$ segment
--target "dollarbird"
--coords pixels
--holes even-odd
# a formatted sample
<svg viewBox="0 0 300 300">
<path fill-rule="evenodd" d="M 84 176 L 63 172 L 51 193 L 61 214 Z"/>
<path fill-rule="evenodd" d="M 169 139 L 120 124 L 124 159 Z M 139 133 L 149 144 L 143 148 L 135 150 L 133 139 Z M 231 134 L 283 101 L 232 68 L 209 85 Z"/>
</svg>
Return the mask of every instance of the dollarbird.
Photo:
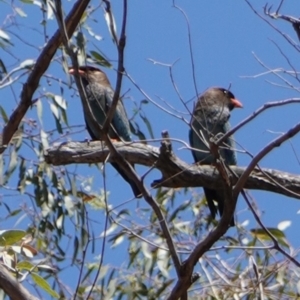
<svg viewBox="0 0 300 300">
<path fill-rule="evenodd" d="M 213 164 L 215 160 L 214 156 L 210 153 L 209 144 L 210 138 L 217 135 L 224 134 L 229 131 L 230 127 L 229 120 L 231 111 L 235 108 L 242 108 L 242 104 L 238 101 L 230 91 L 226 89 L 217 87 L 212 87 L 205 91 L 197 100 L 194 108 L 190 124 L 189 137 L 190 144 L 193 149 L 192 153 L 195 162 L 199 162 L 201 164 Z M 204 188 L 204 192 L 212 218 L 215 218 L 217 211 L 222 216 L 224 208 L 224 197 L 222 194 L 222 190 L 217 190 Z M 234 150 L 234 142 L 231 136 L 224 141 L 219 150 L 220 156 L 227 165 L 236 165 L 237 161 L 236 154 Z M 234 219 L 233 217 L 229 226 L 235 226 Z M 217 204 L 217 207 L 214 202 L 214 200 Z"/>
<path fill-rule="evenodd" d="M 81 78 L 83 86 L 85 90 L 87 100 L 91 110 L 101 128 L 104 124 L 107 113 L 111 107 L 114 91 L 105 73 L 99 69 L 92 66 L 80 66 L 77 73 L 75 67 L 69 67 L 69 74 L 73 75 L 78 74 Z M 130 142 L 131 141 L 129 121 L 121 99 L 119 99 L 108 133 L 109 137 L 114 140 Z M 87 130 L 90 135 L 92 140 L 101 140 L 101 135 L 99 131 L 98 126 L 94 126 L 90 115 L 84 111 L 84 117 Z M 129 178 L 117 163 L 111 163 L 113 166 L 123 178 L 123 179 L 129 183 L 136 198 L 137 197 L 141 197 L 141 193 L 134 181 Z M 86 101 L 83 98 L 82 101 Z"/>
</svg>

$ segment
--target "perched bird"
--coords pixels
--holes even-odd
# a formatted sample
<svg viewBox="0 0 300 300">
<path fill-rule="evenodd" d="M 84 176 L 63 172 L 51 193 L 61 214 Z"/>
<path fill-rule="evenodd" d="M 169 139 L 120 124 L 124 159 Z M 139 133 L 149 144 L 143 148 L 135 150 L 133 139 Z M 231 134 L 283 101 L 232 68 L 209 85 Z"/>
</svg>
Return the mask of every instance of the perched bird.
<svg viewBox="0 0 300 300">
<path fill-rule="evenodd" d="M 99 69 L 91 66 L 82 66 L 78 68 L 78 74 L 73 66 L 69 68 L 69 74 L 74 75 L 77 73 L 81 78 L 82 82 L 90 108 L 93 113 L 95 118 L 100 126 L 103 127 L 106 117 L 106 115 L 111 106 L 114 93 L 106 74 Z M 119 99 L 108 133 L 110 138 L 116 140 L 131 141 L 129 121 L 121 99 Z M 87 129 L 93 141 L 94 140 L 101 140 L 101 136 L 98 127 L 94 125 L 90 115 L 84 111 L 84 116 Z M 125 173 L 116 162 L 111 164 L 123 178 L 123 179 L 129 183 L 134 193 L 135 197 L 141 197 L 141 192 L 137 186 Z"/>
<path fill-rule="evenodd" d="M 236 107 L 241 109 L 242 105 L 230 91 L 223 88 L 213 87 L 205 91 L 197 100 L 190 123 L 189 139 L 191 147 L 195 149 L 192 152 L 195 162 L 199 162 L 201 164 L 212 164 L 216 161 L 214 157 L 210 152 L 209 145 L 209 141 L 211 137 L 221 134 L 225 134 L 230 128 L 229 120 L 230 116 L 230 111 Z M 218 211 L 221 217 L 224 209 L 224 198 L 221 190 L 216 190 L 205 188 L 204 189 L 205 196 L 213 219 L 214 219 Z M 237 161 L 234 149 L 234 142 L 231 137 L 225 140 L 223 145 L 220 148 L 220 157 L 229 165 L 236 165 Z M 234 226 L 234 219 L 233 217 L 230 226 Z M 217 208 L 215 205 L 214 200 L 217 202 Z"/>
</svg>

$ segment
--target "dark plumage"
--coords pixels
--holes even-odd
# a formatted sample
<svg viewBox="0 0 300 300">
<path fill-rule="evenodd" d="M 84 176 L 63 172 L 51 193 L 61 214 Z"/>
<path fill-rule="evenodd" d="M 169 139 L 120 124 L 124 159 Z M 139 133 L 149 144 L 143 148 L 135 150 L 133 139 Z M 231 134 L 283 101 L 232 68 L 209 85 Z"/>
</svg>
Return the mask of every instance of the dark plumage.
<svg viewBox="0 0 300 300">
<path fill-rule="evenodd" d="M 83 86 L 91 109 L 98 124 L 102 127 L 105 121 L 107 112 L 108 112 L 111 106 L 114 93 L 106 74 L 99 69 L 91 66 L 82 66 L 78 68 L 78 75 L 81 76 Z M 131 141 L 129 121 L 121 99 L 119 99 L 111 124 L 108 134 L 111 138 L 116 140 Z M 90 116 L 90 115 L 84 112 L 84 116 L 87 129 L 93 141 L 94 140 L 101 140 L 101 136 L 97 126 L 94 126 Z M 119 173 L 130 185 L 136 197 L 140 197 L 141 193 L 135 183 L 130 179 L 116 163 L 112 163 L 112 165 Z M 77 70 L 73 67 L 69 67 L 69 74 L 75 75 Z"/>
<path fill-rule="evenodd" d="M 198 162 L 202 164 L 213 164 L 215 160 L 209 149 L 209 139 L 213 136 L 220 134 L 225 134 L 230 128 L 229 120 L 230 116 L 230 111 L 237 107 L 242 107 L 242 104 L 237 100 L 231 92 L 222 88 L 214 87 L 205 91 L 198 99 L 196 103 L 190 125 L 189 138 L 191 147 L 200 151 L 193 150 L 192 152 L 195 162 Z M 205 196 L 213 219 L 219 210 L 220 216 L 222 216 L 224 208 L 224 201 L 222 191 L 204 188 Z M 220 149 L 220 155 L 228 165 L 236 165 L 237 161 L 234 149 L 234 142 L 231 137 L 225 140 L 224 144 Z M 233 218 L 229 226 L 234 226 L 234 220 Z M 217 203 L 217 207 L 215 206 L 214 199 Z"/>
</svg>

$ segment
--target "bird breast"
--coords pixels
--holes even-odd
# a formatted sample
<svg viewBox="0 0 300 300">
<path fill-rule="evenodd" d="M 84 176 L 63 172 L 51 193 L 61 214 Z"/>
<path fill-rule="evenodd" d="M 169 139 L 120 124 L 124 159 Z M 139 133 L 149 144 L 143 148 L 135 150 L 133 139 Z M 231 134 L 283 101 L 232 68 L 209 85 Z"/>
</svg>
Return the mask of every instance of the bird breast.
<svg viewBox="0 0 300 300">
<path fill-rule="evenodd" d="M 207 107 L 201 106 L 197 107 L 195 113 L 194 112 L 194 117 L 198 122 L 210 125 L 217 125 L 221 126 L 223 125 L 229 120 L 230 116 L 230 112 L 228 108 L 226 107 L 222 107 L 215 105 L 217 106 L 213 106 Z"/>
</svg>

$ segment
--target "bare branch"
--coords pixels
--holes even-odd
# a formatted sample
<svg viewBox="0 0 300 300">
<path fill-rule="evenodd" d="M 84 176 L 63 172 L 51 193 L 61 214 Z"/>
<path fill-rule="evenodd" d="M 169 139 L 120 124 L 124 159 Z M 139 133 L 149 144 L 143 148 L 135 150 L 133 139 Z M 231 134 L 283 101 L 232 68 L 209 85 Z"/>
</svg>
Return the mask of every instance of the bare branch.
<svg viewBox="0 0 300 300">
<path fill-rule="evenodd" d="M 167 299 L 169 300 L 178 299 L 184 295 L 190 286 L 194 283 L 193 278 L 197 278 L 198 274 L 193 274 L 194 267 L 197 263 L 200 257 L 213 246 L 213 244 L 221 238 L 225 234 L 228 229 L 228 225 L 231 219 L 232 215 L 230 215 L 229 207 L 227 207 L 227 211 L 223 215 L 220 221 L 215 229 L 202 241 L 196 246 L 189 257 L 185 262 L 181 269 L 181 275 L 171 293 Z M 230 196 L 228 188 L 225 191 L 225 197 L 226 197 L 225 201 L 228 201 Z"/>
<path fill-rule="evenodd" d="M 288 99 L 279 101 L 270 102 L 266 103 L 262 106 L 259 108 L 248 117 L 241 122 L 230 130 L 224 135 L 216 142 L 217 145 L 221 145 L 223 141 L 232 135 L 239 129 L 251 121 L 255 118 L 260 114 L 266 110 L 274 107 L 281 106 L 293 103 L 300 103 L 300 98 L 290 98 L 292 99 Z"/>
<path fill-rule="evenodd" d="M 255 218 L 255 219 L 262 228 L 270 238 L 273 242 L 273 248 L 277 250 L 281 253 L 286 257 L 287 257 L 289 261 L 291 261 L 298 267 L 300 267 L 300 262 L 299 262 L 293 257 L 284 251 L 280 246 L 277 240 L 269 230 L 264 225 L 255 211 L 252 206 L 248 198 L 246 193 L 243 191 L 241 192 L 251 211 Z"/>
<path fill-rule="evenodd" d="M 256 15 L 264 21 L 270 26 L 277 32 L 282 36 L 283 36 L 288 43 L 297 51 L 299 52 L 300 50 L 299 46 L 286 34 L 281 31 L 265 18 L 260 14 L 258 12 L 251 4 L 248 0 L 244 0 Z M 267 10 L 267 6 L 265 6 L 265 14 L 268 14 L 266 13 L 270 11 Z"/>
<path fill-rule="evenodd" d="M 13 277 L 3 264 L 0 264 L 0 288 L 8 295 L 10 299 L 15 300 L 38 300 L 38 298 L 37 298 L 32 295 L 19 283 L 15 277 Z"/>
<path fill-rule="evenodd" d="M 110 127 L 111 122 L 115 112 L 120 96 L 121 89 L 123 76 L 125 70 L 124 65 L 124 53 L 126 41 L 126 35 L 127 13 L 127 0 L 123 0 L 123 16 L 122 27 L 120 37 L 117 44 L 118 56 L 118 60 L 117 79 L 111 106 L 106 116 L 106 119 L 103 125 L 103 130 L 106 134 L 107 133 Z M 111 10 L 110 3 L 109 1 L 104 1 L 107 5 L 107 11 L 111 18 L 112 18 L 112 14 Z"/>
<path fill-rule="evenodd" d="M 197 86 L 196 77 L 195 67 L 193 51 L 192 45 L 192 41 L 190 25 L 189 20 L 186 14 L 183 9 L 182 9 L 174 3 L 176 2 L 174 0 L 173 2 L 173 6 L 181 12 L 185 19 L 187 26 L 188 33 L 189 49 L 190 57 L 192 68 L 192 73 L 194 86 L 197 97 L 199 94 Z"/>
<path fill-rule="evenodd" d="M 260 160 L 270 152 L 276 147 L 279 147 L 281 144 L 295 135 L 300 131 L 300 123 L 299 123 L 285 133 L 280 136 L 272 141 L 259 152 L 252 160 L 246 169 L 244 173 L 239 179 L 235 187 L 234 188 L 233 193 L 237 195 L 242 189 L 248 177 L 252 171 L 256 166 Z"/>
<path fill-rule="evenodd" d="M 191 165 L 184 162 L 173 154 L 165 155 L 161 154 L 159 148 L 139 143 L 135 143 L 125 144 L 121 142 L 114 142 L 114 146 L 123 158 L 124 157 L 129 163 L 139 164 L 150 167 L 154 166 L 161 171 L 163 175 L 161 179 L 153 182 L 152 186 L 156 187 L 160 186 L 176 188 L 181 187 L 196 187 L 201 186 L 213 189 L 219 188 L 222 180 L 213 166 L 205 165 Z M 46 151 L 45 158 L 47 163 L 55 165 L 64 165 L 76 163 L 83 164 L 105 162 L 110 151 L 108 147 L 103 144 L 99 141 L 89 142 L 71 142 L 58 145 L 54 145 Z M 264 169 L 254 168 L 244 184 L 244 188 L 248 189 L 263 190 L 272 192 L 298 199 L 300 199 L 300 176 L 272 169 Z M 230 166 L 230 168 L 237 178 L 232 178 L 232 184 L 236 184 L 238 178 L 245 172 L 246 168 L 237 166 Z M 116 159 L 111 155 L 109 161 Z"/>
</svg>

